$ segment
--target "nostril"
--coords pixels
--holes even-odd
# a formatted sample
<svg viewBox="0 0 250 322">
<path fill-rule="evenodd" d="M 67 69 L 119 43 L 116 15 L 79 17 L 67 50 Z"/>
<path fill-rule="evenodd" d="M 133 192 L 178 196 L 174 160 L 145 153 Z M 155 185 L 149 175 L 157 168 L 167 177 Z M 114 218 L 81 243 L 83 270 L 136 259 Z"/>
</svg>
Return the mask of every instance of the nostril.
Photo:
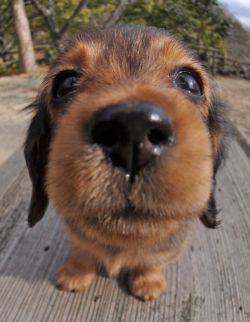
<svg viewBox="0 0 250 322">
<path fill-rule="evenodd" d="M 148 140 L 154 145 L 158 145 L 167 143 L 168 139 L 165 133 L 158 129 L 152 129 L 148 132 L 147 136 Z"/>
<path fill-rule="evenodd" d="M 120 142 L 120 133 L 118 125 L 114 123 L 106 122 L 105 122 L 98 124 L 92 131 L 92 138 L 94 142 L 100 145 L 102 145 L 106 147 L 112 147 L 118 143 Z"/>
</svg>

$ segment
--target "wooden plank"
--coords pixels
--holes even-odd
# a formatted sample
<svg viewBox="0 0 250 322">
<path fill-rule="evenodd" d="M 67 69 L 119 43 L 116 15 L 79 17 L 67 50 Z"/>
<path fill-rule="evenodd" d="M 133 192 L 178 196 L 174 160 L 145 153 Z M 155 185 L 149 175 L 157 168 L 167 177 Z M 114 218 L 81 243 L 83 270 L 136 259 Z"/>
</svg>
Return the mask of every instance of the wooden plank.
<svg viewBox="0 0 250 322">
<path fill-rule="evenodd" d="M 23 150 L 22 146 L 14 152 L 0 167 L 0 201 L 6 192 L 6 191 L 9 187 L 16 179 L 19 174 L 21 169 L 24 168 L 25 164 Z"/>
<path fill-rule="evenodd" d="M 218 180 L 217 196 L 219 207 L 223 208 L 221 228 L 214 230 L 205 229 L 198 221 L 194 228 L 192 241 L 188 251 L 174 264 L 167 269 L 168 287 L 168 293 L 164 295 L 157 301 L 150 303 L 144 303 L 135 299 L 131 296 L 113 280 L 107 278 L 99 277 L 84 294 L 75 294 L 59 292 L 55 287 L 54 273 L 66 258 L 68 249 L 67 243 L 62 233 L 62 226 L 59 219 L 55 215 L 52 208 L 49 209 L 45 219 L 32 229 L 28 228 L 25 220 L 30 190 L 30 186 L 26 171 L 22 171 L 17 180 L 8 193 L 10 197 L 0 202 L 0 208 L 2 215 L 0 219 L 0 238 L 2 235 L 0 258 L 0 321 L 9 322 L 80 321 L 123 321 L 164 322 L 168 321 L 183 322 L 227 322 L 231 321 L 244 322 L 250 321 L 250 222 L 249 218 L 250 200 L 250 164 L 248 158 L 237 142 L 233 141 L 231 145 L 230 157 Z"/>
</svg>

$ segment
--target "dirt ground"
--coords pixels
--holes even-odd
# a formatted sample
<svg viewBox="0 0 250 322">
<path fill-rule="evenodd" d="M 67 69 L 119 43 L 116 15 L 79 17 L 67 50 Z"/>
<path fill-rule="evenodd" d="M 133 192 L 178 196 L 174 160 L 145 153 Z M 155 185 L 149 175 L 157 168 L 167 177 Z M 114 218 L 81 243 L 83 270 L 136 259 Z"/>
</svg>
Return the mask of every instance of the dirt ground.
<svg viewBox="0 0 250 322">
<path fill-rule="evenodd" d="M 28 122 L 31 116 L 26 112 L 22 111 L 25 106 L 32 102 L 36 94 L 42 79 L 44 75 L 36 75 L 32 76 L 18 75 L 20 76 L 2 77 L 0 79 L 0 165 L 10 157 L 17 149 L 21 147 L 23 143 Z M 240 79 L 219 77 L 216 79 L 219 90 L 223 96 L 231 106 L 230 118 L 250 145 L 250 81 Z"/>
<path fill-rule="evenodd" d="M 229 108 L 229 116 L 231 120 L 236 126 L 241 133 L 244 139 L 250 144 L 250 81 L 234 78 L 217 77 L 216 80 L 218 84 L 220 92 L 223 98 L 228 102 Z"/>
<path fill-rule="evenodd" d="M 0 79 L 0 165 L 10 157 L 23 143 L 28 122 L 31 116 L 27 111 L 23 111 L 24 107 L 31 103 L 37 92 L 41 79 L 37 76 L 30 76 L 18 75 L 20 76 L 2 77 Z"/>
</svg>

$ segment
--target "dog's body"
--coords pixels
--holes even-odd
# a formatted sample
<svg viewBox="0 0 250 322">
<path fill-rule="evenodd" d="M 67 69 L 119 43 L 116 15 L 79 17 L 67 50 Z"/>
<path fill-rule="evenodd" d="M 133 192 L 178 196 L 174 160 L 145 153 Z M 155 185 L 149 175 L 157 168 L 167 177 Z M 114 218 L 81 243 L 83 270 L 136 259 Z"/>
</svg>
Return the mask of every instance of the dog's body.
<svg viewBox="0 0 250 322">
<path fill-rule="evenodd" d="M 71 243 L 70 258 L 58 273 L 58 284 L 64 290 L 83 291 L 93 279 L 100 264 L 104 266 L 110 276 L 116 276 L 124 270 L 129 272 L 129 286 L 132 293 L 141 299 L 150 300 L 157 298 L 166 288 L 164 267 L 178 256 L 186 243 L 193 220 L 200 217 L 207 226 L 216 227 L 216 209 L 213 195 L 214 178 L 223 154 L 224 126 L 223 105 L 215 99 L 207 74 L 190 53 L 170 35 L 154 28 L 137 28 L 120 27 L 84 33 L 69 43 L 50 70 L 35 105 L 36 111 L 28 133 L 25 148 L 25 155 L 33 185 L 29 222 L 32 226 L 44 215 L 49 197 L 65 224 L 66 232 Z"/>
</svg>

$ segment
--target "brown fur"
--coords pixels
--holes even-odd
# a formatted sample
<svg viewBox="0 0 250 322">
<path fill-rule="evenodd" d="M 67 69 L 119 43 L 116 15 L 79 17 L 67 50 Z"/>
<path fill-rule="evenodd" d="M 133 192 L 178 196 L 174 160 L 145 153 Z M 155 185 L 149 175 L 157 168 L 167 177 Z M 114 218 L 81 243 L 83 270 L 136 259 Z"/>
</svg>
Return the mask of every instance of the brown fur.
<svg viewBox="0 0 250 322">
<path fill-rule="evenodd" d="M 45 203 L 36 207 L 39 190 L 33 193 L 29 223 L 34 224 L 43 214 L 47 198 L 51 199 L 58 213 L 64 221 L 66 232 L 71 244 L 71 254 L 68 261 L 58 272 L 58 284 L 61 289 L 69 291 L 84 291 L 95 276 L 99 265 L 104 266 L 109 276 L 116 276 L 124 270 L 129 272 L 129 288 L 134 295 L 144 300 L 155 300 L 166 288 L 163 268 L 178 256 L 186 243 L 193 219 L 200 217 L 206 213 L 213 188 L 214 166 L 221 156 L 224 129 L 217 116 L 211 115 L 216 106 L 212 106 L 213 96 L 208 76 L 201 66 L 185 48 L 171 36 L 164 32 L 153 28 L 115 28 L 99 31 L 89 32 L 77 37 L 69 43 L 48 74 L 37 103 L 39 118 L 46 118 L 47 130 L 45 125 L 38 135 L 33 133 L 31 124 L 26 143 L 26 158 L 35 191 L 40 181 L 44 188 L 40 193 Z M 146 101 L 159 106 L 166 112 L 172 123 L 176 134 L 176 142 L 156 165 L 147 167 L 138 174 L 133 185 L 126 181 L 124 172 L 106 161 L 102 151 L 97 145 L 89 144 L 86 127 L 95 112 L 111 104 L 136 101 Z M 61 106 L 54 106 L 52 95 L 53 80 L 60 71 L 73 69 L 81 72 L 73 99 Z M 195 71 L 201 82 L 203 96 L 200 101 L 195 101 L 174 85 L 171 76 L 176 69 L 182 67 L 188 68 Z M 43 160 L 42 165 L 44 169 L 41 176 L 34 173 L 39 157 Z M 49 145 L 49 151 L 35 150 L 37 154 L 35 161 L 31 157 L 34 153 L 35 146 L 41 145 Z M 123 213 L 129 201 L 135 209 L 132 214 Z M 38 209 L 39 214 L 37 219 L 34 209 Z"/>
</svg>

